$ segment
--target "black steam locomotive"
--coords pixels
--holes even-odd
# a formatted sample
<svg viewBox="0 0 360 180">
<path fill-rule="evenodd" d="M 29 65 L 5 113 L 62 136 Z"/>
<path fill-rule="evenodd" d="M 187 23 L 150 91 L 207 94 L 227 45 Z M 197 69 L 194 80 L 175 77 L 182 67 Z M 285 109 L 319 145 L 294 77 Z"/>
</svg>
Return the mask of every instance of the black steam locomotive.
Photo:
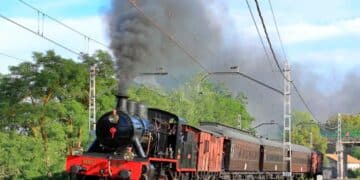
<svg viewBox="0 0 360 180">
<path fill-rule="evenodd" d="M 186 121 L 169 112 L 153 108 L 148 108 L 143 104 L 128 100 L 126 96 L 118 96 L 116 109 L 103 115 L 96 123 L 96 140 L 86 152 L 72 154 L 67 157 L 66 170 L 72 177 L 84 179 L 89 178 L 112 179 L 218 179 L 271 179 L 282 178 L 282 172 L 287 171 L 283 159 L 283 152 L 282 143 L 271 141 L 253 136 L 241 130 L 211 122 L 204 122 L 198 127 L 189 126 Z M 321 171 L 322 155 L 305 147 L 298 145 L 293 145 L 292 151 L 287 153 L 292 153 L 294 158 L 291 171 L 295 177 L 308 177 L 318 175 Z"/>
</svg>

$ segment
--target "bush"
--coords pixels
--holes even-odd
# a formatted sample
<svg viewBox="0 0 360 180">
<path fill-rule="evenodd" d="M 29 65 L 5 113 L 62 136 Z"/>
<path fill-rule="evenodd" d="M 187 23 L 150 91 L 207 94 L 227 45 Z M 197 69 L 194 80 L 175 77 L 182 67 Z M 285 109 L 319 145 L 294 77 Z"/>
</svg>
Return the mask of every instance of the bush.
<svg viewBox="0 0 360 180">
<path fill-rule="evenodd" d="M 351 178 L 356 178 L 360 177 L 360 169 L 355 169 L 357 170 L 349 170 L 348 173 L 348 177 Z"/>
</svg>

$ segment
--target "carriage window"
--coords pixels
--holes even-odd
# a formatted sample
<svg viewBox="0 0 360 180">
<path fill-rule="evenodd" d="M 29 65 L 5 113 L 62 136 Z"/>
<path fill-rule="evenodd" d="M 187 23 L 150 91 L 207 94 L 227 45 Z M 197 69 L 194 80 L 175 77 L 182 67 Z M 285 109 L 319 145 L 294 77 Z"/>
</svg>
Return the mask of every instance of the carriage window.
<svg viewBox="0 0 360 180">
<path fill-rule="evenodd" d="M 209 141 L 207 140 L 205 140 L 205 144 L 203 145 L 205 145 L 204 149 L 204 153 L 209 152 Z"/>
</svg>

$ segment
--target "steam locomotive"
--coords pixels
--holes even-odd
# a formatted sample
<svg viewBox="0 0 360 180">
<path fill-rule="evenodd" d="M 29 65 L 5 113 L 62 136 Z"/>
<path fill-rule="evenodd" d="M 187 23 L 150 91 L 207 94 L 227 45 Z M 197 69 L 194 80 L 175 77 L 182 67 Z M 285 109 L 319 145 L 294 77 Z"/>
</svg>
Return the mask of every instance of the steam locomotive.
<svg viewBox="0 0 360 180">
<path fill-rule="evenodd" d="M 125 180 L 170 179 L 281 179 L 286 167 L 283 160 L 283 147 L 282 143 L 253 136 L 244 131 L 217 123 L 211 122 L 202 122 L 199 127 L 190 126 L 182 119 L 176 115 L 160 109 L 148 108 L 143 104 L 128 100 L 126 96 L 118 96 L 116 109 L 103 115 L 96 123 L 96 139 L 86 152 L 76 151 L 66 157 L 66 170 L 73 179 L 121 179 Z M 292 149 L 292 160 L 292 167 L 291 171 L 294 177 L 311 177 L 321 173 L 322 154 L 299 145 L 293 144 Z"/>
</svg>

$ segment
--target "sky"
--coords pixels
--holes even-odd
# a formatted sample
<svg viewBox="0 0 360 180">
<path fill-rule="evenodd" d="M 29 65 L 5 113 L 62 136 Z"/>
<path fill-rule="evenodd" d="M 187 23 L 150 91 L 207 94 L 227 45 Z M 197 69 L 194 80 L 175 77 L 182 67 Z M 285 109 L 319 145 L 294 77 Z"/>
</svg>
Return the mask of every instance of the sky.
<svg viewBox="0 0 360 180">
<path fill-rule="evenodd" d="M 342 1 L 332 0 L 320 0 L 316 1 L 306 0 L 271 0 L 288 60 L 292 63 L 300 63 L 309 65 L 315 73 L 329 78 L 341 80 L 346 72 L 360 64 L 360 47 L 359 43 L 360 37 L 360 2 L 355 0 L 346 0 Z M 40 0 L 25 0 L 29 4 L 58 19 L 92 38 L 108 44 L 105 15 L 110 5 L 110 0 L 95 0 L 91 1 L 81 0 L 64 0 L 60 1 Z M 37 32 L 43 32 L 47 36 L 79 52 L 92 52 L 97 49 L 106 49 L 105 47 L 93 42 L 88 43 L 85 38 L 53 22 L 47 18 L 38 22 L 38 16 L 37 12 L 29 8 L 17 0 L 1 0 L 0 13 L 5 16 L 23 24 Z M 33 51 L 44 51 L 51 49 L 66 57 L 76 58 L 78 57 L 57 46 L 0 18 L 0 52 L 26 60 L 30 59 Z M 250 37 L 256 37 L 255 29 L 249 15 L 245 1 L 229 0 L 227 9 L 237 22 L 236 26 L 239 32 L 245 33 Z M 266 23 L 274 44 L 280 49 L 268 1 L 262 0 L 260 3 Z M 8 73 L 8 65 L 15 65 L 22 61 L 0 56 L 1 65 L 0 73 Z M 254 3 L 250 0 L 253 11 L 256 13 Z"/>
<path fill-rule="evenodd" d="M 277 23 L 286 54 L 286 59 L 293 65 L 300 65 L 316 76 L 321 76 L 322 80 L 318 86 L 325 93 L 336 90 L 349 72 L 359 72 L 356 68 L 360 67 L 360 24 L 360 1 L 356 0 L 271 0 Z M 26 2 L 79 31 L 107 45 L 110 42 L 107 35 L 107 21 L 106 14 L 111 4 L 109 0 L 63 0 L 59 1 L 41 0 L 23 0 Z M 32 30 L 40 33 L 78 52 L 92 53 L 98 49 L 108 50 L 107 48 L 92 41 L 88 41 L 82 36 L 69 30 L 47 18 L 43 18 L 34 10 L 22 4 L 20 0 L 0 0 L 0 14 L 26 26 Z M 45 52 L 51 48 L 64 57 L 78 59 L 76 55 L 41 38 L 1 18 L 0 19 L 0 73 L 5 74 L 9 72 L 8 67 L 12 65 L 16 65 L 26 60 L 31 60 L 33 51 Z M 234 23 L 234 31 L 247 36 L 243 38 L 254 41 L 258 41 L 255 28 L 244 0 L 224 0 L 225 6 L 219 6 L 220 12 L 225 11 L 229 13 Z M 265 22 L 279 59 L 284 59 L 277 35 L 268 0 L 259 0 Z M 255 4 L 253 0 L 249 0 L 252 9 L 257 17 Z M 19 58 L 21 60 L 5 57 L 2 53 Z M 257 24 L 261 25 L 258 17 Z M 302 89 L 307 87 L 298 87 Z"/>
<path fill-rule="evenodd" d="M 26 0 L 26 2 L 39 9 L 45 13 L 55 18 L 92 38 L 101 42 L 107 45 L 109 41 L 107 40 L 105 21 L 105 14 L 110 3 L 109 1 L 97 0 L 88 1 L 84 0 L 69 0 L 55 1 L 33 0 Z M 92 41 L 88 41 L 82 36 L 58 24 L 46 17 L 43 20 L 42 16 L 38 17 L 38 12 L 26 6 L 17 0 L 2 0 L 0 7 L 0 14 L 24 25 L 34 31 L 42 33 L 49 38 L 61 43 L 65 46 L 78 52 L 91 53 L 98 49 L 102 49 L 107 50 L 107 48 Z M 5 20 L 0 18 L 0 54 L 2 53 L 19 58 L 19 60 L 0 55 L 1 66 L 0 67 L 0 73 L 8 73 L 8 66 L 16 65 L 25 60 L 31 60 L 33 51 L 45 52 L 46 50 L 53 49 L 56 53 L 69 58 L 78 59 L 78 56 L 45 40 L 40 37 L 17 26 Z"/>
<path fill-rule="evenodd" d="M 360 47 L 359 43 L 360 37 L 360 11 L 357 10 L 360 8 L 360 1 L 351 0 L 338 1 L 334 0 L 319 0 L 315 1 L 307 0 L 271 0 L 275 15 L 288 60 L 293 64 L 299 63 L 305 65 L 316 74 L 328 80 L 326 83 L 330 81 L 341 81 L 349 70 L 350 71 L 360 64 Z M 232 10 L 235 18 L 239 20 L 238 29 L 242 32 L 247 32 L 246 34 L 256 36 L 254 27 L 249 17 L 245 3 L 239 3 L 235 2 Z M 270 32 L 270 36 L 273 42 L 280 52 L 280 47 L 271 13 L 269 4 L 267 0 L 259 1 L 262 9 L 265 21 Z M 252 3 L 252 8 L 255 13 L 255 5 Z"/>
</svg>

